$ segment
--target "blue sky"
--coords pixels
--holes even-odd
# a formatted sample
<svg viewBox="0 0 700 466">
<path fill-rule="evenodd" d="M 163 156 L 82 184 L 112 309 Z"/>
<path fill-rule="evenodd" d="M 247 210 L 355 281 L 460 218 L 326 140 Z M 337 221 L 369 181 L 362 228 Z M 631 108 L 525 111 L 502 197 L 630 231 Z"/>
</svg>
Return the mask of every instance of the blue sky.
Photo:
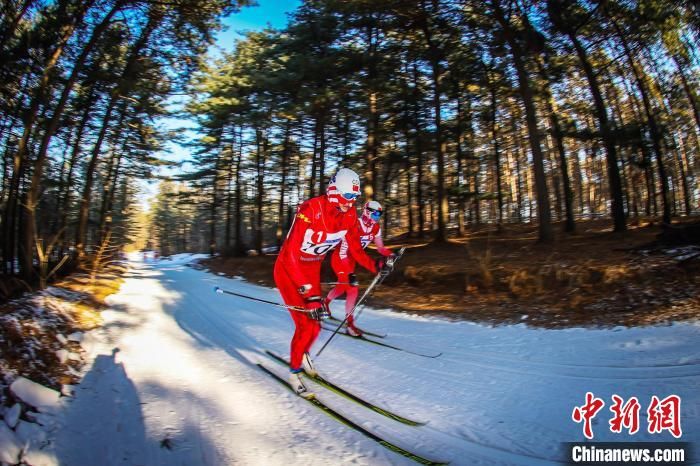
<svg viewBox="0 0 700 466">
<path fill-rule="evenodd" d="M 299 0 L 257 0 L 257 6 L 245 7 L 239 12 L 224 18 L 223 23 L 227 28 L 218 33 L 216 39 L 216 45 L 208 52 L 213 56 L 220 56 L 222 51 L 230 51 L 234 48 L 236 40 L 242 39 L 244 32 L 261 30 L 269 26 L 279 29 L 284 28 L 288 23 L 287 13 L 292 12 L 303 2 Z M 174 143 L 167 143 L 166 147 L 167 153 L 163 157 L 169 160 L 180 161 L 189 158 L 189 149 Z M 150 182 L 142 182 L 140 192 L 141 205 L 146 208 L 157 192 L 158 184 Z M 167 129 L 178 129 L 192 127 L 191 123 L 168 117 L 163 123 Z M 160 169 L 162 174 L 172 174 L 172 169 Z"/>
<path fill-rule="evenodd" d="M 258 6 L 248 7 L 244 7 L 241 11 L 226 18 L 223 22 L 227 26 L 227 30 L 219 33 L 217 37 L 217 45 L 227 51 L 232 49 L 236 39 L 241 38 L 241 33 L 247 31 L 264 29 L 268 25 L 279 30 L 287 25 L 287 13 L 292 12 L 301 4 L 301 0 L 257 0 Z"/>
</svg>

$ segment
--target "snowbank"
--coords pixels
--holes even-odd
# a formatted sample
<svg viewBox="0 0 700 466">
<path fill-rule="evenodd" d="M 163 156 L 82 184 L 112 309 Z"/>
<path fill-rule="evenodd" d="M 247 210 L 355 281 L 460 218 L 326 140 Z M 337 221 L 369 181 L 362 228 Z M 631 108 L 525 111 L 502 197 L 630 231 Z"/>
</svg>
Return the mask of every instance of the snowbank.
<svg viewBox="0 0 700 466">
<path fill-rule="evenodd" d="M 47 413 L 56 413 L 62 406 L 59 392 L 43 386 L 23 377 L 18 377 L 10 386 L 11 392 L 19 399 L 35 408 L 40 412 Z"/>
</svg>

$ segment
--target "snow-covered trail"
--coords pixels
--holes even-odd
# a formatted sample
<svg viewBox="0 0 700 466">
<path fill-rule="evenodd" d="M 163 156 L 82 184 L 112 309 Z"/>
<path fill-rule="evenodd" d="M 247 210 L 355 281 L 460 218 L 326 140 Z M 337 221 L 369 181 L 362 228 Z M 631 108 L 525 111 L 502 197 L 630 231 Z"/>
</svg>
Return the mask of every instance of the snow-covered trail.
<svg viewBox="0 0 700 466">
<path fill-rule="evenodd" d="M 77 465 L 235 464 L 415 464 L 334 420 L 291 393 L 253 364 L 261 360 L 272 369 L 279 367 L 262 353 L 265 348 L 286 355 L 293 327 L 286 310 L 214 292 L 216 286 L 279 302 L 277 291 L 187 268 L 187 255 L 175 260 L 146 263 L 135 261 L 119 293 L 109 298 L 111 309 L 103 313 L 107 325 L 91 334 L 85 345 L 97 358 L 59 421 L 62 427 L 55 430 L 55 451 L 60 464 Z M 595 441 L 674 441 L 670 433 L 647 434 L 645 413 L 640 417 L 641 429 L 634 437 L 609 432 L 611 395 L 639 398 L 644 413 L 651 396 L 679 395 L 682 399 L 683 441 L 698 441 L 700 431 L 700 323 L 632 329 L 592 330 L 545 330 L 514 326 L 493 327 L 397 314 L 384 310 L 365 310 L 360 323 L 367 328 L 388 333 L 387 343 L 425 352 L 444 352 L 439 359 L 427 359 L 338 336 L 315 363 L 324 376 L 358 395 L 409 418 L 429 422 L 420 428 L 402 425 L 319 388 L 323 400 L 364 427 L 413 452 L 453 464 L 553 464 L 563 459 L 562 442 L 583 440 L 582 427 L 571 420 L 572 407 L 583 404 L 588 390 L 607 403 L 594 422 Z M 333 303 L 337 315 L 341 315 L 343 302 Z M 319 344 L 329 336 L 322 331 Z"/>
</svg>

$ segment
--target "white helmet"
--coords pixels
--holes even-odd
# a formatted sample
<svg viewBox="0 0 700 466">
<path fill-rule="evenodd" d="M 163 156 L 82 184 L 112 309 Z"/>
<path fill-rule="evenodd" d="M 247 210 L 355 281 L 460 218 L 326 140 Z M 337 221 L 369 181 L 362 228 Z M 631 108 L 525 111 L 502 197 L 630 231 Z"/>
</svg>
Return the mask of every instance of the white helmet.
<svg viewBox="0 0 700 466">
<path fill-rule="evenodd" d="M 330 179 L 326 193 L 330 202 L 337 203 L 340 205 L 352 205 L 360 195 L 360 180 L 358 175 L 354 171 L 347 168 L 342 168 Z"/>
<path fill-rule="evenodd" d="M 368 221 L 378 222 L 383 212 L 381 204 L 377 201 L 372 200 L 364 204 L 362 214 L 363 218 Z"/>
</svg>

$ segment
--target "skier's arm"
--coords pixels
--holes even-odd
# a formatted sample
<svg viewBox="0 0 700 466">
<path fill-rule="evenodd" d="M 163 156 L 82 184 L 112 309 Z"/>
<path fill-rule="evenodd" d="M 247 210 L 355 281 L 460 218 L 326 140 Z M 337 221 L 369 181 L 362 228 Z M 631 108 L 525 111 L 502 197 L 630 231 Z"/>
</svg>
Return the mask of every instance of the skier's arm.
<svg viewBox="0 0 700 466">
<path fill-rule="evenodd" d="M 285 255 L 284 261 L 287 266 L 286 269 L 295 285 L 298 289 L 304 285 L 311 284 L 309 279 L 301 272 L 301 265 L 299 256 L 306 231 L 310 227 L 311 223 L 310 219 L 311 217 L 310 209 L 306 206 L 302 205 L 299 209 L 296 215 L 289 233 L 286 239 L 286 244 L 283 250 Z"/>
<path fill-rule="evenodd" d="M 347 242 L 350 255 L 353 258 L 364 268 L 373 273 L 377 273 L 377 269 L 374 262 L 365 252 L 361 245 L 359 231 L 355 228 L 351 228 L 346 235 Z"/>
<path fill-rule="evenodd" d="M 386 257 L 392 255 L 393 253 L 391 250 L 385 247 L 382 238 L 382 231 L 380 228 L 378 232 L 375 236 L 374 241 L 374 243 L 378 252 L 382 255 Z"/>
</svg>

